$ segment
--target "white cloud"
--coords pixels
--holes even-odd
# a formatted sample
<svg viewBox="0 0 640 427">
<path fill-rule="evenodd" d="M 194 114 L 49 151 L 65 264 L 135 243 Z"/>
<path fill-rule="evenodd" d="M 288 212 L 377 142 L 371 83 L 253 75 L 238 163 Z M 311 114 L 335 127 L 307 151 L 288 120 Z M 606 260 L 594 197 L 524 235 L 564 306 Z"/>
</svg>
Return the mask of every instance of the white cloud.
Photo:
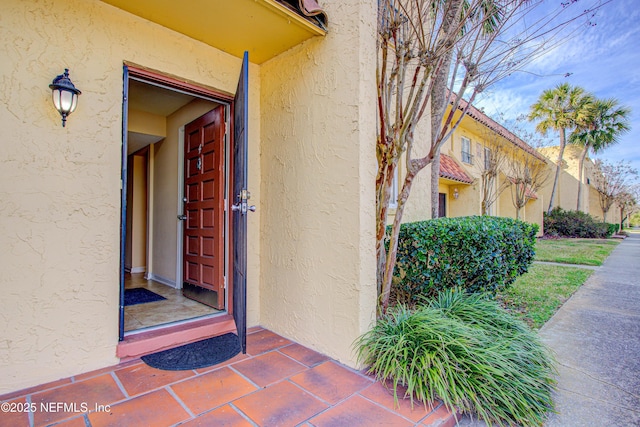
<svg viewBox="0 0 640 427">
<path fill-rule="evenodd" d="M 486 90 L 474 104 L 494 118 L 501 112 L 507 121 L 528 113 L 530 105 L 534 103 L 543 91 L 564 82 L 579 86 L 601 98 L 614 97 L 623 105 L 632 107 L 631 131 L 620 138 L 620 143 L 608 149 L 598 156 L 612 160 L 629 160 L 640 171 L 640 48 L 640 25 L 637 24 L 640 19 L 640 11 L 636 0 L 613 0 L 600 10 L 594 20 L 597 25 L 582 31 L 580 37 L 571 38 L 556 49 L 549 51 L 531 63 L 524 71 L 514 73 Z M 594 2 L 586 3 L 582 2 L 584 8 L 589 6 Z M 564 73 L 573 73 L 565 78 Z"/>
</svg>

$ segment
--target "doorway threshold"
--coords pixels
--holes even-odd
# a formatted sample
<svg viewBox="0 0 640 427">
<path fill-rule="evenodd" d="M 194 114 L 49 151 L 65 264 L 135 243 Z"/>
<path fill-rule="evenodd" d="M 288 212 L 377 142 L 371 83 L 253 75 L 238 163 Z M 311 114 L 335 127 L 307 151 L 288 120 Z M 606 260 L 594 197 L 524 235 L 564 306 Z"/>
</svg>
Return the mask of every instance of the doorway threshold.
<svg viewBox="0 0 640 427">
<path fill-rule="evenodd" d="M 224 314 L 206 318 L 183 322 L 126 334 L 123 340 L 117 344 L 116 355 L 123 362 L 156 352 L 231 332 L 237 333 L 236 326 L 232 315 Z"/>
</svg>

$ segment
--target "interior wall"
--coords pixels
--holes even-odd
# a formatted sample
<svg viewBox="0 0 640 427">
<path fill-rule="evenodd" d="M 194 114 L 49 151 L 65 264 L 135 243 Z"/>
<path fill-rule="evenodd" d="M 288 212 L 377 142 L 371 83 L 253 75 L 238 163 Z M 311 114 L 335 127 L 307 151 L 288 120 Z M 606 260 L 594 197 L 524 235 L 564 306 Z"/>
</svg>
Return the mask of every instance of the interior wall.
<svg viewBox="0 0 640 427">
<path fill-rule="evenodd" d="M 127 223 L 125 239 L 125 271 L 130 272 L 132 267 L 133 250 L 132 245 L 133 247 L 133 209 L 128 209 L 126 213 L 126 223 Z M 127 156 L 127 198 L 126 202 L 129 207 L 133 206 L 133 189 L 134 185 L 133 164 L 133 155 Z"/>
<path fill-rule="evenodd" d="M 131 273 L 141 273 L 146 271 L 147 247 L 147 149 L 142 152 L 133 156 L 133 171 L 132 202 L 131 209 L 132 213 L 131 230 L 132 237 L 131 246 Z"/>
</svg>

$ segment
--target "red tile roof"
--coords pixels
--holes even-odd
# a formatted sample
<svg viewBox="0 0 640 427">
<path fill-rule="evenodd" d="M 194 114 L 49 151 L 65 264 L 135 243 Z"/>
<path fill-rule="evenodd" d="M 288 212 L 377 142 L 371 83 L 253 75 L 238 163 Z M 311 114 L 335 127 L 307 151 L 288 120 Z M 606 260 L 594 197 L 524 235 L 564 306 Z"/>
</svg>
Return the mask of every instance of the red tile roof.
<svg viewBox="0 0 640 427">
<path fill-rule="evenodd" d="M 464 170 L 460 165 L 458 165 L 454 159 L 444 154 L 440 154 L 440 169 L 439 173 L 440 177 L 449 179 L 463 183 L 472 184 L 473 180 Z"/>
<path fill-rule="evenodd" d="M 518 147 L 542 161 L 546 161 L 546 158 L 536 150 L 507 129 L 489 117 L 481 111 L 472 105 L 468 109 L 466 114 L 473 119 L 497 133 Z M 462 112 L 469 102 L 461 98 L 458 108 Z"/>
</svg>

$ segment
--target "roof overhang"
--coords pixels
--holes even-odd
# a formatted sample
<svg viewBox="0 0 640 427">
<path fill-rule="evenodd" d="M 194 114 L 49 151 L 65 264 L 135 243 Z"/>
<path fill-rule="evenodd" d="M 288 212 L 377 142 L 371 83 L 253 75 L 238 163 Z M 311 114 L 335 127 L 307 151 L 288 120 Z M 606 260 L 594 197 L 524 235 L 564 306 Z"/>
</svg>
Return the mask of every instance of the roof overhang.
<svg viewBox="0 0 640 427">
<path fill-rule="evenodd" d="M 101 0 L 106 3 L 185 35 L 238 57 L 242 57 L 244 50 L 248 51 L 252 62 L 260 64 L 312 37 L 325 35 L 326 31 L 314 17 L 310 16 L 305 17 L 304 8 L 297 13 L 288 3 L 275 0 L 192 0 L 185 2 L 170 0 Z"/>
<path fill-rule="evenodd" d="M 466 116 L 462 118 L 462 121 L 467 121 L 467 117 L 471 119 L 478 125 L 477 129 L 488 129 L 508 141 L 516 147 L 526 152 L 541 161 L 546 161 L 545 157 L 532 147 L 509 130 L 488 116 L 483 112 L 474 106 L 468 104 L 467 100 L 461 99 L 458 108 L 458 112 L 462 112 L 467 107 Z M 452 100 L 448 106 L 448 112 L 452 106 Z M 450 99 L 453 96 L 449 93 Z M 454 122 L 458 116 L 458 115 L 454 118 Z"/>
<path fill-rule="evenodd" d="M 451 183 L 471 185 L 474 181 L 458 163 L 451 157 L 444 154 L 440 154 L 440 168 L 439 172 L 440 180 L 444 183 Z"/>
</svg>

